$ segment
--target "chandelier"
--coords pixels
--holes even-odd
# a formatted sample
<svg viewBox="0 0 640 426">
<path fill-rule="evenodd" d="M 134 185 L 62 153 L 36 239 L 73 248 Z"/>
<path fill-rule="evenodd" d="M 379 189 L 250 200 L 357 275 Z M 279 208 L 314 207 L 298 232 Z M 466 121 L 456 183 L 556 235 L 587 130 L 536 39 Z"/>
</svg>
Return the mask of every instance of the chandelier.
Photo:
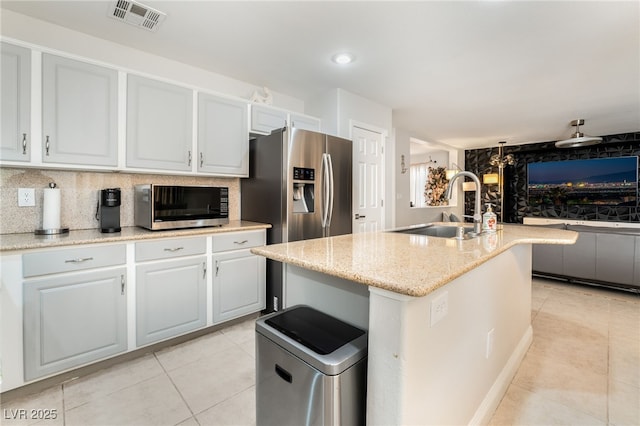
<svg viewBox="0 0 640 426">
<path fill-rule="evenodd" d="M 500 220 L 504 221 L 503 213 L 504 199 L 504 184 L 503 180 L 504 174 L 504 169 L 506 166 L 515 164 L 515 157 L 511 154 L 504 155 L 504 151 L 503 147 L 506 141 L 500 141 L 498 153 L 491 156 L 489 161 L 492 166 L 498 167 L 498 173 L 483 174 L 483 183 L 488 185 L 493 184 L 498 184 L 498 192 L 500 196 L 500 207 L 499 212 Z"/>
<path fill-rule="evenodd" d="M 490 162 L 491 166 L 496 166 L 501 169 L 508 165 L 513 165 L 515 162 L 514 156 L 511 154 L 504 155 L 503 151 L 503 147 L 506 141 L 499 141 L 499 150 L 498 154 L 491 155 Z"/>
</svg>

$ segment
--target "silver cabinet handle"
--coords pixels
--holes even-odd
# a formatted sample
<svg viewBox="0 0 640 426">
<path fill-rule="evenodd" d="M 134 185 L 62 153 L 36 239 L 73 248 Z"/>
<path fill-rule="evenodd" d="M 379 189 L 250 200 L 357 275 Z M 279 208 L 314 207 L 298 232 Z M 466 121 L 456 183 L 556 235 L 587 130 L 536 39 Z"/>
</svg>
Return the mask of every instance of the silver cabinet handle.
<svg viewBox="0 0 640 426">
<path fill-rule="evenodd" d="M 23 133 L 22 144 L 23 151 L 23 155 L 26 155 L 27 153 L 26 149 L 27 145 L 27 141 L 26 140 L 27 134 L 25 133 Z"/>
<path fill-rule="evenodd" d="M 192 153 L 190 149 L 188 152 L 188 165 L 191 166 L 192 162 Z"/>
<path fill-rule="evenodd" d="M 184 249 L 184 247 L 180 246 L 182 247 L 168 248 L 164 248 L 164 251 L 171 252 L 176 252 Z"/>
<path fill-rule="evenodd" d="M 217 278 L 219 271 L 219 261 L 216 260 L 215 265 L 216 270 L 215 275 Z"/>
<path fill-rule="evenodd" d="M 49 156 L 50 146 L 49 136 L 47 134 L 46 139 L 45 147 L 46 155 L 47 156 Z"/>
<path fill-rule="evenodd" d="M 207 270 L 206 263 L 207 262 L 203 262 L 203 279 L 207 278 L 206 277 Z"/>
<path fill-rule="evenodd" d="M 93 257 L 89 257 L 85 258 L 80 258 L 65 260 L 65 263 L 82 263 L 88 261 L 93 260 Z"/>
<path fill-rule="evenodd" d="M 355 219 L 362 219 L 366 217 L 365 215 L 355 214 Z"/>
<path fill-rule="evenodd" d="M 121 295 L 124 295 L 125 287 L 125 280 L 124 275 L 121 275 Z"/>
<path fill-rule="evenodd" d="M 246 240 L 240 241 L 234 241 L 234 244 L 242 245 L 247 243 L 249 241 L 245 239 Z"/>
<path fill-rule="evenodd" d="M 204 157 L 203 159 L 203 154 L 204 153 L 200 152 L 200 167 L 203 167 Z"/>
</svg>

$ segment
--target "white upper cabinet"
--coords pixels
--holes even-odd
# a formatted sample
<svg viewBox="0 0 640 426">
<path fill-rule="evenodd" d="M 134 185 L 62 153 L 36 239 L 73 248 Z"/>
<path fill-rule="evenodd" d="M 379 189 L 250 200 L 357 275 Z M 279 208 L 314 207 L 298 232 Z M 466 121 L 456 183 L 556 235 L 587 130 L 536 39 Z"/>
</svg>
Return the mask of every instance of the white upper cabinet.
<svg viewBox="0 0 640 426">
<path fill-rule="evenodd" d="M 128 75 L 127 90 L 127 120 L 126 167 L 191 172 L 192 168 L 193 114 L 193 90 L 171 84 L 135 75 Z"/>
<path fill-rule="evenodd" d="M 291 127 L 305 130 L 309 130 L 319 132 L 321 131 L 321 123 L 320 119 L 313 117 L 305 115 L 299 114 L 295 114 L 291 113 L 289 116 L 289 119 Z"/>
<path fill-rule="evenodd" d="M 198 98 L 198 172 L 244 177 L 248 176 L 249 136 L 247 121 L 247 109 L 248 105 L 246 102 L 217 97 L 209 94 L 199 93 Z"/>
<path fill-rule="evenodd" d="M 21 161 L 30 161 L 30 155 L 30 95 L 31 53 L 29 49 L 1 42 L 1 89 L 2 93 L 1 118 L 0 160 Z"/>
<path fill-rule="evenodd" d="M 97 166 L 117 166 L 117 118 L 118 74 L 116 70 L 45 53 L 42 57 L 42 160 L 45 163 L 58 163 Z"/>
<path fill-rule="evenodd" d="M 251 121 L 250 130 L 252 133 L 269 134 L 274 130 L 288 126 L 306 130 L 321 131 L 321 124 L 320 119 L 302 114 L 294 113 L 266 105 L 256 104 L 251 104 Z"/>
<path fill-rule="evenodd" d="M 286 111 L 268 107 L 270 106 L 251 104 L 251 126 L 250 131 L 255 133 L 270 134 L 272 130 L 286 127 L 287 123 L 287 117 L 288 113 Z"/>
</svg>

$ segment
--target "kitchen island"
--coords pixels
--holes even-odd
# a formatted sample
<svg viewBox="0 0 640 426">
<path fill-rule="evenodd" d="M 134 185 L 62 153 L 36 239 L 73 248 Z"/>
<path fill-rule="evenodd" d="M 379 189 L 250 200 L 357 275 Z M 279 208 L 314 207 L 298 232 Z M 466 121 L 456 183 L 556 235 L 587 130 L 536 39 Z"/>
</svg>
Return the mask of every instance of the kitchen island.
<svg viewBox="0 0 640 426">
<path fill-rule="evenodd" d="M 483 424 L 487 422 L 506 390 L 532 340 L 531 317 L 531 244 L 574 244 L 578 234 L 570 231 L 505 224 L 499 232 L 465 240 L 390 232 L 354 234 L 254 248 L 252 252 L 286 264 L 284 307 L 304 303 L 369 331 L 367 389 L 367 424 L 378 425 L 405 424 Z"/>
</svg>

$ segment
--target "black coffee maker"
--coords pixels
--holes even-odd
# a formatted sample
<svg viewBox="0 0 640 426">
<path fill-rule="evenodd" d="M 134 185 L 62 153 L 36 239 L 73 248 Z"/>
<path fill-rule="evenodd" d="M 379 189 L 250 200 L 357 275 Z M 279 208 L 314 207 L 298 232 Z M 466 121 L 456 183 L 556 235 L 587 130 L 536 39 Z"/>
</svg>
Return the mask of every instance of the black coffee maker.
<svg viewBox="0 0 640 426">
<path fill-rule="evenodd" d="M 100 229 L 102 233 L 112 233 L 121 232 L 120 221 L 121 192 L 120 188 L 108 188 L 100 191 L 99 212 Z"/>
</svg>

